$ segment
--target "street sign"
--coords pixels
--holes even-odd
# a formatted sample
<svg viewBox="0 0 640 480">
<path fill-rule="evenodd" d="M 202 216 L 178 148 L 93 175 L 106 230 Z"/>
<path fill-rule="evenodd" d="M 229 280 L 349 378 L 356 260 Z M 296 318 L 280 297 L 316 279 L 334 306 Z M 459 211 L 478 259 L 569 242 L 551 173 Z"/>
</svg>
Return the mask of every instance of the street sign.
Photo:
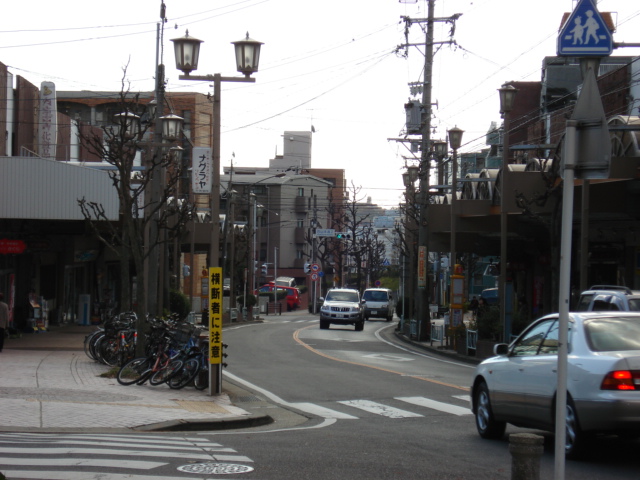
<svg viewBox="0 0 640 480">
<path fill-rule="evenodd" d="M 317 281 L 318 279 L 318 274 L 316 273 L 312 273 L 311 276 L 311 280 L 313 281 Z"/>
<path fill-rule="evenodd" d="M 613 40 L 611 32 L 607 26 L 592 0 L 580 0 L 562 28 L 557 41 L 557 56 L 587 57 L 600 57 L 609 56 L 613 50 Z"/>
<path fill-rule="evenodd" d="M 318 237 L 331 237 L 335 236 L 335 229 L 316 229 L 315 234 Z"/>
<path fill-rule="evenodd" d="M 319 264 L 315 263 L 314 263 L 312 264 L 311 265 L 311 270 L 313 273 L 317 273 L 320 269 L 320 268 Z"/>
</svg>

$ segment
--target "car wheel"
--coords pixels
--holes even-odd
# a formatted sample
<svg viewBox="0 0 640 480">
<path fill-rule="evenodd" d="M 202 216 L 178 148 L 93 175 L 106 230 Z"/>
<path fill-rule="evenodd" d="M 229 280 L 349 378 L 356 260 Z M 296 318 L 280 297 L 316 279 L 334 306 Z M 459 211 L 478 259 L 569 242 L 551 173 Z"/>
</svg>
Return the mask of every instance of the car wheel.
<svg viewBox="0 0 640 480">
<path fill-rule="evenodd" d="M 566 423 L 565 454 L 566 458 L 573 459 L 579 459 L 584 452 L 585 446 L 588 441 L 587 435 L 581 430 L 577 413 L 575 406 L 571 398 L 567 397 L 566 414 Z"/>
<path fill-rule="evenodd" d="M 475 421 L 478 432 L 481 437 L 487 439 L 498 439 L 503 437 L 506 427 L 506 422 L 502 422 L 496 421 L 493 415 L 490 400 L 489 390 L 484 380 L 477 388 L 475 396 Z"/>
<path fill-rule="evenodd" d="M 364 320 L 360 321 L 355 323 L 355 330 L 358 331 L 362 331 L 364 328 Z"/>
<path fill-rule="evenodd" d="M 393 318 L 393 316 L 390 316 L 386 318 L 387 323 L 388 322 L 391 322 Z"/>
<path fill-rule="evenodd" d="M 328 329 L 329 327 L 329 323 L 325 321 L 321 320 L 320 321 L 320 329 Z"/>
</svg>

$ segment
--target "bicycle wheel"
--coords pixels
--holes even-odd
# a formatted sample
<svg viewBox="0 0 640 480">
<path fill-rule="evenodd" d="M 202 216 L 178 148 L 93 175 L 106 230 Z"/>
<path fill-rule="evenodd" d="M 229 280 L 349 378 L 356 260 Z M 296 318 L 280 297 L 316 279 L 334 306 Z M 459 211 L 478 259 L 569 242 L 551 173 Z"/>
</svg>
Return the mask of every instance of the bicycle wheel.
<svg viewBox="0 0 640 480">
<path fill-rule="evenodd" d="M 138 357 L 128 362 L 123 366 L 120 369 L 117 375 L 117 381 L 122 385 L 131 385 L 147 379 L 152 373 L 151 369 L 153 366 L 153 359 L 145 357 Z"/>
<path fill-rule="evenodd" d="M 94 354 L 92 350 L 94 342 L 103 332 L 101 330 L 97 330 L 85 336 L 84 345 L 84 352 L 90 359 L 95 360 Z"/>
<path fill-rule="evenodd" d="M 97 348 L 99 344 L 105 337 L 104 331 L 103 331 L 91 338 L 89 349 L 91 358 L 96 361 L 101 362 Z"/>
<path fill-rule="evenodd" d="M 149 379 L 150 385 L 156 386 L 166 382 L 169 380 L 179 372 L 183 365 L 183 360 L 176 358 L 177 359 L 170 360 L 165 366 L 153 373 Z"/>
<path fill-rule="evenodd" d="M 196 377 L 198 373 L 200 368 L 200 364 L 198 358 L 192 357 L 185 360 L 183 366 L 178 373 L 168 380 L 168 384 L 170 388 L 175 389 L 180 389 L 187 385 Z"/>
<path fill-rule="evenodd" d="M 119 354 L 120 347 L 118 339 L 112 338 L 104 338 L 100 343 L 99 347 L 96 348 L 99 357 L 103 363 L 109 366 L 115 366 L 118 364 Z"/>
<path fill-rule="evenodd" d="M 201 364 L 198 374 L 194 377 L 194 387 L 198 390 L 203 390 L 209 387 L 209 364 L 207 360 Z"/>
</svg>

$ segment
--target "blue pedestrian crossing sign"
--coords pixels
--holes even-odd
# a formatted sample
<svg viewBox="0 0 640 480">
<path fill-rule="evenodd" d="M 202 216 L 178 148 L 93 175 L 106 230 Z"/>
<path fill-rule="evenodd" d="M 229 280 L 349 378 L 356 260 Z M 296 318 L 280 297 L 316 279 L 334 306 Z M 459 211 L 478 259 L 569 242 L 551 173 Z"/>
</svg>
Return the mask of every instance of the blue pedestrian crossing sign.
<svg viewBox="0 0 640 480">
<path fill-rule="evenodd" d="M 557 46 L 557 56 L 587 57 L 600 57 L 609 56 L 613 50 L 613 40 L 611 32 L 607 26 L 592 0 L 580 0 L 563 27 L 558 37 Z"/>
</svg>

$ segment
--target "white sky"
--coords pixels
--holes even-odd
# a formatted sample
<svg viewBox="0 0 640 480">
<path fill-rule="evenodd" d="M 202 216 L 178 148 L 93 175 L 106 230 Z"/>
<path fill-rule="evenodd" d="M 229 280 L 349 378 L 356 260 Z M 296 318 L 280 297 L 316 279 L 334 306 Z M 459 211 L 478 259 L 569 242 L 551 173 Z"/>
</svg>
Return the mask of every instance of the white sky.
<svg viewBox="0 0 640 480">
<path fill-rule="evenodd" d="M 410 98 L 408 83 L 420 81 L 425 59 L 419 49 L 410 47 L 408 60 L 393 52 L 404 40 L 404 24 L 399 17 L 426 18 L 428 3 L 403 4 L 395 0 L 325 0 L 318 2 L 299 0 L 165 0 L 168 21 L 164 33 L 164 58 L 169 92 L 212 92 L 208 83 L 178 81 L 170 38 L 182 37 L 188 28 L 190 35 L 203 40 L 199 68 L 194 74 L 236 75 L 231 42 L 243 38 L 247 30 L 252 38 L 264 42 L 256 84 L 222 84 L 222 164 L 228 165 L 234 153 L 236 166 L 267 166 L 269 158 L 282 153 L 282 135 L 285 130 L 308 130 L 314 126 L 312 167 L 345 169 L 348 181 L 362 187 L 361 195 L 387 208 L 396 206 L 403 189 L 401 175 L 408 152 L 400 143 L 387 141 L 400 135 L 405 123 L 404 103 Z M 128 64 L 127 77 L 132 90 L 153 91 L 156 55 L 156 25 L 159 20 L 160 0 L 111 0 L 107 2 L 25 0 L 11 3 L 0 29 L 0 61 L 10 67 L 10 71 L 39 86 L 41 81 L 55 81 L 58 90 L 120 91 L 124 67 Z M 573 9 L 573 0 L 436 0 L 436 18 L 462 13 L 453 36 L 458 46 L 441 45 L 434 59 L 432 100 L 436 102 L 433 139 L 444 138 L 448 129 L 456 125 L 465 131 L 461 152 L 483 149 L 485 135 L 492 121 L 500 122 L 498 88 L 506 81 L 539 81 L 543 57 L 556 55 L 556 42 L 562 14 Z M 603 0 L 598 3 L 599 12 L 615 12 L 618 28 L 613 41 L 640 43 L 640 3 L 636 0 Z M 437 23 L 435 41 L 448 41 L 450 24 Z M 416 23 L 410 30 L 410 43 L 424 43 L 424 34 Z M 615 49 L 614 55 L 640 55 L 639 48 Z"/>
</svg>

